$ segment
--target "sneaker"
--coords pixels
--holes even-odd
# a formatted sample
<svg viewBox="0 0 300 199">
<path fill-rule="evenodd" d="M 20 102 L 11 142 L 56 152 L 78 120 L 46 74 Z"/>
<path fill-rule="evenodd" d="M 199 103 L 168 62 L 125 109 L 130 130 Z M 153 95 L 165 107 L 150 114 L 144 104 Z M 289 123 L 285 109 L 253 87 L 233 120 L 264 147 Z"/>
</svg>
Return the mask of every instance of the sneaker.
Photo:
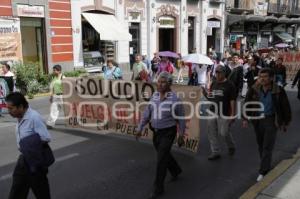
<svg viewBox="0 0 300 199">
<path fill-rule="evenodd" d="M 222 157 L 218 154 L 214 153 L 213 153 L 208 156 L 208 160 L 216 160 Z"/>
<path fill-rule="evenodd" d="M 260 174 L 259 174 L 257 178 L 257 182 L 260 182 L 264 177 L 264 175 Z"/>
<path fill-rule="evenodd" d="M 231 157 L 232 156 L 234 155 L 236 150 L 234 149 L 236 148 L 230 148 L 228 149 L 228 153 Z"/>
<path fill-rule="evenodd" d="M 181 81 L 180 79 L 180 83 L 184 82 L 183 78 Z"/>
</svg>

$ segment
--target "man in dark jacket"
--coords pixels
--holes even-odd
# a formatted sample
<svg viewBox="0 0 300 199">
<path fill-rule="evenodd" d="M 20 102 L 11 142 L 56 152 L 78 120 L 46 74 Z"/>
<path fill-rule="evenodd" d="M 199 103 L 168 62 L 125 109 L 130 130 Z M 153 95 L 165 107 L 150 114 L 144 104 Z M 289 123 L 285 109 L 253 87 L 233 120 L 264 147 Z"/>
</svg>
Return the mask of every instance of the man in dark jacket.
<svg viewBox="0 0 300 199">
<path fill-rule="evenodd" d="M 244 116 L 243 127 L 248 127 L 248 120 L 252 121 L 256 135 L 256 139 L 258 144 L 259 153 L 261 160 L 259 174 L 257 181 L 259 181 L 270 171 L 271 167 L 272 152 L 275 144 L 276 138 L 276 133 L 278 128 L 286 133 L 286 128 L 289 124 L 291 120 L 291 110 L 289 101 L 284 89 L 273 82 L 274 76 L 274 72 L 269 68 L 263 68 L 259 73 L 259 78 L 257 82 L 248 90 L 245 100 L 245 112 Z M 251 108 L 258 108 L 259 111 L 247 111 Z"/>
<path fill-rule="evenodd" d="M 294 88 L 294 87 L 297 83 L 298 89 L 298 93 L 297 97 L 300 101 L 300 69 L 299 69 L 294 79 L 292 84 L 292 88 Z"/>
<path fill-rule="evenodd" d="M 239 62 L 239 56 L 238 54 L 234 54 L 232 57 L 232 61 L 230 65 L 229 66 L 231 70 L 230 75 L 229 73 L 228 80 L 230 80 L 236 87 L 236 97 L 238 97 L 238 94 L 242 91 L 243 83 L 243 78 L 244 76 L 243 71 L 243 67 Z"/>
</svg>

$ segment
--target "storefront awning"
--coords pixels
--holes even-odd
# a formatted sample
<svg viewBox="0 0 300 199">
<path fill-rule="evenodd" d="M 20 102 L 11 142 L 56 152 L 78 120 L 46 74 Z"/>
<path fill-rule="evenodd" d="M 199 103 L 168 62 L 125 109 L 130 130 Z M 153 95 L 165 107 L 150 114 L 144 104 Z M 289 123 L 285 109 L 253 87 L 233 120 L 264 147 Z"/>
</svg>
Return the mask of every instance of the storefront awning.
<svg viewBox="0 0 300 199">
<path fill-rule="evenodd" d="M 264 22 L 265 20 L 264 16 L 256 15 L 251 15 L 253 14 L 249 15 L 246 15 L 246 21 L 253 22 Z"/>
<path fill-rule="evenodd" d="M 123 24 L 118 21 L 115 16 L 106 14 L 83 13 L 82 13 L 84 17 L 93 27 L 100 35 L 100 39 L 102 40 L 121 41 L 129 41 L 133 40 L 131 35 L 126 28 L 124 28 Z"/>
<path fill-rule="evenodd" d="M 265 18 L 265 22 L 276 22 L 274 23 L 278 22 L 278 18 L 274 16 L 266 16 Z"/>
<path fill-rule="evenodd" d="M 291 19 L 286 17 L 287 16 L 283 16 L 278 19 L 278 23 L 289 23 Z"/>
<path fill-rule="evenodd" d="M 285 42 L 293 42 L 291 41 L 295 38 L 293 37 L 289 34 L 285 32 L 279 32 L 281 33 L 276 33 L 276 34 L 279 38 Z"/>
<path fill-rule="evenodd" d="M 227 20 L 228 26 L 229 26 L 236 23 L 241 22 L 243 22 L 245 19 L 245 15 L 244 15 L 228 14 L 227 16 Z"/>
<path fill-rule="evenodd" d="M 293 18 L 291 19 L 292 23 L 297 24 L 299 24 L 300 22 L 300 18 Z"/>
</svg>

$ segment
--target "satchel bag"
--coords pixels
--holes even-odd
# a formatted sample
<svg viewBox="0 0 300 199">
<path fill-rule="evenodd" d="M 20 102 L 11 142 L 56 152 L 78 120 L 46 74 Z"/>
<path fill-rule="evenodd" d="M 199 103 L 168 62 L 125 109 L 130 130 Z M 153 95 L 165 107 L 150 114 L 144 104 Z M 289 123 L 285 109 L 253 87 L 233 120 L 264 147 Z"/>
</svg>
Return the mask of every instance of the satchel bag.
<svg viewBox="0 0 300 199">
<path fill-rule="evenodd" d="M 48 143 L 42 141 L 39 134 L 35 133 L 31 135 L 24 138 L 20 140 L 20 150 L 24 156 L 25 161 L 28 165 L 31 172 L 34 172 L 38 170 L 38 168 L 47 168 L 52 165 L 55 161 L 55 159 L 52 151 Z"/>
</svg>

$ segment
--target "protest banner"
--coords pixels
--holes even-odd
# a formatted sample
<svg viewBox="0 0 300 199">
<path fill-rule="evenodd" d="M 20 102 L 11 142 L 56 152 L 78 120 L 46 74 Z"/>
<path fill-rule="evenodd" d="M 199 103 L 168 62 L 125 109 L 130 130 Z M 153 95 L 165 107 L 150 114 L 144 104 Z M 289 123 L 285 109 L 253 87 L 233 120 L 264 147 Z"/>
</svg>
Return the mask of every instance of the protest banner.
<svg viewBox="0 0 300 199">
<path fill-rule="evenodd" d="M 21 39 L 20 24 L 20 20 L 17 18 L 0 18 L 0 61 L 21 61 L 22 59 L 22 46 Z"/>
<path fill-rule="evenodd" d="M 67 78 L 63 79 L 63 83 L 64 93 L 63 92 L 64 103 L 65 121 L 67 126 L 77 128 L 90 128 L 98 131 L 101 133 L 106 133 L 110 132 L 135 136 L 137 132 L 137 128 L 143 112 L 149 101 L 152 95 L 156 90 L 156 85 L 143 82 L 137 82 L 118 80 L 113 81 L 87 77 L 83 78 Z M 201 93 L 201 89 L 198 87 L 178 85 L 173 85 L 172 89 L 182 101 L 185 109 L 186 121 L 185 143 L 183 147 L 189 151 L 196 152 L 198 148 L 200 133 L 200 124 L 199 119 L 195 116 L 199 115 L 199 109 Z M 147 125 L 142 134 L 143 138 L 152 139 L 152 133 Z"/>
<path fill-rule="evenodd" d="M 300 68 L 300 52 L 287 52 L 285 53 L 281 53 L 277 56 L 283 58 L 283 64 L 286 68 L 287 80 L 293 80 L 297 73 Z"/>
</svg>

